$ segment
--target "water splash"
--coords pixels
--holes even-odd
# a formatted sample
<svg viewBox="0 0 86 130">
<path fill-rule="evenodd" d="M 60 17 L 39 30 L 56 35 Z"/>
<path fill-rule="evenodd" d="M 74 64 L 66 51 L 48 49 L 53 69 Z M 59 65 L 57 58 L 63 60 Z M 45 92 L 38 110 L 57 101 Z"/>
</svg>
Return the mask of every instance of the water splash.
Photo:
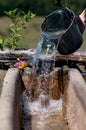
<svg viewBox="0 0 86 130">
<path fill-rule="evenodd" d="M 45 56 L 44 57 L 44 59 L 49 58 L 47 57 L 52 55 L 51 54 L 55 51 L 55 47 L 54 43 L 50 42 L 50 38 L 46 36 L 43 34 L 42 34 L 39 42 L 37 46 L 35 54 L 33 60 L 33 65 L 35 65 L 37 61 L 37 60 L 40 56 L 41 55 Z"/>
<path fill-rule="evenodd" d="M 52 71 L 51 67 L 52 69 L 54 65 L 52 64 L 55 64 L 55 60 L 51 57 L 54 57 L 54 53 L 56 49 L 56 47 L 54 43 L 50 41 L 50 36 L 47 36 L 47 35 L 43 33 L 41 36 L 40 40 L 37 47 L 33 60 L 34 70 L 34 76 L 37 74 L 50 73 L 48 72 Z"/>
<path fill-rule="evenodd" d="M 41 108 L 47 108 L 49 105 L 49 99 L 48 95 L 46 91 L 42 91 L 39 96 L 39 101 Z"/>
<path fill-rule="evenodd" d="M 23 106 L 24 115 L 28 115 L 26 116 L 31 115 L 38 115 L 36 114 L 41 113 L 41 117 L 39 118 L 48 118 L 46 117 L 50 116 L 50 113 L 51 115 L 53 111 L 61 111 L 62 109 L 62 99 L 61 98 L 58 100 L 50 100 L 48 103 L 50 104 L 46 107 L 42 107 L 40 100 L 42 100 L 40 96 L 39 99 L 35 101 L 31 102 L 29 98 L 26 93 L 25 91 L 22 96 Z M 48 102 L 48 97 L 47 100 Z"/>
<path fill-rule="evenodd" d="M 49 105 L 46 107 L 42 107 L 39 100 L 41 99 L 39 98 L 38 100 L 31 102 L 29 98 L 26 94 L 26 92 L 24 92 L 22 97 L 23 101 L 23 124 L 24 130 L 42 130 L 47 129 L 45 130 L 50 130 L 50 126 L 52 126 L 51 129 L 53 126 L 54 130 L 57 130 L 58 124 L 57 126 L 57 121 L 61 120 L 61 124 L 62 124 L 62 120 L 60 118 L 59 112 L 63 111 L 62 110 L 62 99 L 58 100 L 49 100 Z"/>
</svg>

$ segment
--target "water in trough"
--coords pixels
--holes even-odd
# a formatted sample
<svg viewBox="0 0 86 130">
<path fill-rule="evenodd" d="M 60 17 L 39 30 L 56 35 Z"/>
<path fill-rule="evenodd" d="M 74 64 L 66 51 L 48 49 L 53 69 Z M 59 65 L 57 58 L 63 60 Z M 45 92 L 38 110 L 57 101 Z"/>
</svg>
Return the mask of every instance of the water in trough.
<svg viewBox="0 0 86 130">
<path fill-rule="evenodd" d="M 23 105 L 24 116 L 23 119 L 24 130 L 46 130 L 44 129 L 49 130 L 68 130 L 66 123 L 64 120 L 62 113 L 62 101 L 61 99 L 57 100 L 53 100 L 45 99 L 46 101 L 46 105 L 44 102 L 42 97 L 38 97 L 40 98 L 36 101 L 31 102 L 29 99 L 29 96 L 28 98 L 25 92 L 23 94 L 24 107 Z"/>
</svg>

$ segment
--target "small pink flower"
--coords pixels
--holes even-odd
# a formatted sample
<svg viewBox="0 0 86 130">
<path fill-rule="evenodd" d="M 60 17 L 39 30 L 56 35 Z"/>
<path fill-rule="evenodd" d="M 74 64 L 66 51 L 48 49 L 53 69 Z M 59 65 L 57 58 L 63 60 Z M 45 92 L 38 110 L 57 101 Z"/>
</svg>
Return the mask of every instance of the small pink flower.
<svg viewBox="0 0 86 130">
<path fill-rule="evenodd" d="M 21 65 L 23 61 L 21 60 L 17 62 L 16 65 L 17 68 Z"/>
<path fill-rule="evenodd" d="M 25 68 L 27 64 L 25 61 L 20 60 L 20 58 L 17 58 L 16 68 L 21 69 Z"/>
</svg>

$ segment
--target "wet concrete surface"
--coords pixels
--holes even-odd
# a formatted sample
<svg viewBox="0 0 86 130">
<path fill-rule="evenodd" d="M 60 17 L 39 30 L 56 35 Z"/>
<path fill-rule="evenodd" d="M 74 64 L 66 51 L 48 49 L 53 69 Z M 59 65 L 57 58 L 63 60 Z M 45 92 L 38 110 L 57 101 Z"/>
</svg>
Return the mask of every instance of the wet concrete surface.
<svg viewBox="0 0 86 130">
<path fill-rule="evenodd" d="M 57 113 L 50 116 L 45 119 L 46 118 L 40 119 L 40 118 L 39 114 L 38 116 L 33 117 L 32 122 L 32 130 L 68 130 L 68 129 L 64 120 L 61 113 L 59 112 L 57 112 Z M 24 130 L 28 130 L 30 129 L 26 129 Z"/>
<path fill-rule="evenodd" d="M 26 124 L 25 122 L 24 126 L 25 124 L 24 128 L 26 129 L 23 130 L 68 130 L 67 124 L 64 119 L 61 111 L 56 111 L 58 112 L 52 113 L 53 114 L 45 118 L 42 117 L 42 119 L 40 113 L 38 115 L 30 117 L 28 116 L 26 120 Z M 30 118 L 32 119 L 29 119 Z"/>
</svg>

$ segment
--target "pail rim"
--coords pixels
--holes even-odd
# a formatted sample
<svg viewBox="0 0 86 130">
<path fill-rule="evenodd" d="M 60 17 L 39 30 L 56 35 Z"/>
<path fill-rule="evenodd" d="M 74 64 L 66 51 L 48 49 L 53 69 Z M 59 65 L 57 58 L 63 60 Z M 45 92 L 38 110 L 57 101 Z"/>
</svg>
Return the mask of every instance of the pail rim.
<svg viewBox="0 0 86 130">
<path fill-rule="evenodd" d="M 70 29 L 73 24 L 75 20 L 75 16 L 74 12 L 67 7 L 64 8 L 67 9 L 70 13 L 71 11 L 72 17 L 72 19 L 70 25 L 65 29 L 63 33 L 59 35 L 59 37 L 65 35 L 66 32 Z M 42 23 L 41 26 L 41 33 L 44 33 L 45 35 L 51 33 L 55 32 L 55 29 L 56 31 L 57 33 L 57 30 L 55 28 L 53 31 L 44 31 L 42 28 L 42 26 L 44 22 L 46 19 L 47 18 L 51 15 L 55 13 L 57 10 L 54 11 L 48 15 Z"/>
</svg>

